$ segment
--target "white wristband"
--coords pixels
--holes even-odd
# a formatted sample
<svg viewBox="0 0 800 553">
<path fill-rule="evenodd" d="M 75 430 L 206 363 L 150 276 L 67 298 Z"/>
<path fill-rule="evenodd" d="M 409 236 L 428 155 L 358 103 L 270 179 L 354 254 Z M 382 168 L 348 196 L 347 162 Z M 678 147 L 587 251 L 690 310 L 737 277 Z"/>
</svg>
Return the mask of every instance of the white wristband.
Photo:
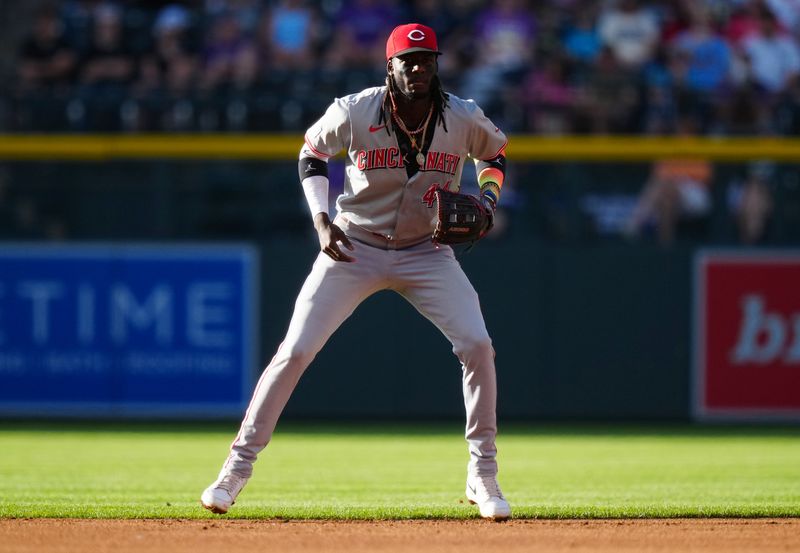
<svg viewBox="0 0 800 553">
<path fill-rule="evenodd" d="M 329 181 L 326 176 L 316 175 L 302 179 L 302 185 L 312 218 L 317 214 L 321 212 L 328 213 L 329 211 L 328 201 Z"/>
</svg>

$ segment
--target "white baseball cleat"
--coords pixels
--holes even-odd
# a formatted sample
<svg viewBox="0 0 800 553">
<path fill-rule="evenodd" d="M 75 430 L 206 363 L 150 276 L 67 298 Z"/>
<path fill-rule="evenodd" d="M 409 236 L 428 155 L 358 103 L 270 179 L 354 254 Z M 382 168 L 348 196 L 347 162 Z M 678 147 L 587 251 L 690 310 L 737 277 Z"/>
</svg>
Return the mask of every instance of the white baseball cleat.
<svg viewBox="0 0 800 553">
<path fill-rule="evenodd" d="M 236 498 L 246 483 L 248 478 L 231 473 L 220 474 L 218 479 L 207 488 L 204 491 L 201 496 L 201 503 L 203 507 L 216 514 L 225 514 L 235 502 Z"/>
<path fill-rule="evenodd" d="M 466 490 L 466 496 L 470 503 L 478 505 L 481 517 L 491 520 L 498 521 L 504 521 L 510 518 L 511 514 L 511 509 L 502 492 L 495 476 L 483 476 L 471 475 L 467 477 Z"/>
</svg>

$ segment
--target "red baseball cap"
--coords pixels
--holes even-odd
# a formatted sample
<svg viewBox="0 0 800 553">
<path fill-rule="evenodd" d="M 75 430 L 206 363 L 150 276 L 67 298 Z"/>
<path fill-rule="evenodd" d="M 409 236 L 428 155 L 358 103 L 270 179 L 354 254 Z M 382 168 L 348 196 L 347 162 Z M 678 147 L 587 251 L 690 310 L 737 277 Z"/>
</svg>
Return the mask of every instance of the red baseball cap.
<svg viewBox="0 0 800 553">
<path fill-rule="evenodd" d="M 439 54 L 436 35 L 432 28 L 418 23 L 411 23 L 398 26 L 392 31 L 387 41 L 386 50 L 386 59 L 412 52 L 422 51 L 426 51 Z"/>
</svg>

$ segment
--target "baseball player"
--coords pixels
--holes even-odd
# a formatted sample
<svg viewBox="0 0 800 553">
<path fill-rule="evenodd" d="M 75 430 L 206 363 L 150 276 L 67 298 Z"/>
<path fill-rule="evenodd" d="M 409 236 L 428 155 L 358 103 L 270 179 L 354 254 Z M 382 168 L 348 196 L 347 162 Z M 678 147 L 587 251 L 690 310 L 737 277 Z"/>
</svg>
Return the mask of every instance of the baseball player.
<svg viewBox="0 0 800 553">
<path fill-rule="evenodd" d="M 458 191 L 464 162 L 470 157 L 476 163 L 482 202 L 487 213 L 493 213 L 503 186 L 506 138 L 475 103 L 444 92 L 437 75 L 439 50 L 433 29 L 416 23 L 397 26 L 386 41 L 386 84 L 335 100 L 323 116 L 307 130 L 299 158 L 299 174 L 318 236 L 321 250 L 298 296 L 285 339 L 259 379 L 240 428 L 217 480 L 202 493 L 201 504 L 216 514 L 226 513 L 251 475 L 258 454 L 268 445 L 280 414 L 304 371 L 332 334 L 362 301 L 379 290 L 390 289 L 400 294 L 445 334 L 462 366 L 469 462 L 467 468 L 466 495 L 485 519 L 506 520 L 512 512 L 497 483 L 496 446 L 496 389 L 494 351 L 481 314 L 478 297 L 450 248 L 430 240 L 438 216 L 423 199 L 436 187 Z M 328 214 L 328 160 L 343 150 L 347 151 L 344 192 L 337 198 L 335 219 Z"/>
</svg>

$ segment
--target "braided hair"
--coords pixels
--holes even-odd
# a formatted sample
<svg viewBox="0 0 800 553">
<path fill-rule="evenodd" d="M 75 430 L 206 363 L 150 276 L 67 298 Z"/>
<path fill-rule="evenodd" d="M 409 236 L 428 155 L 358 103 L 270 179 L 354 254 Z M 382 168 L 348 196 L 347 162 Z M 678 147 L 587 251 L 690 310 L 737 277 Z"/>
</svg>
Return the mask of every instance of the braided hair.
<svg viewBox="0 0 800 553">
<path fill-rule="evenodd" d="M 444 92 L 438 75 L 434 75 L 431 84 L 431 95 L 433 103 L 434 119 L 435 124 L 438 120 L 442 125 L 446 133 L 447 131 L 444 115 L 444 111 L 448 104 L 449 100 L 449 94 Z M 393 109 L 393 104 L 391 96 L 401 94 L 393 77 L 390 72 L 386 77 L 387 93 L 384 98 L 381 113 L 379 119 L 379 124 L 390 122 Z M 389 125 L 387 124 L 386 129 L 388 134 Z"/>
</svg>

